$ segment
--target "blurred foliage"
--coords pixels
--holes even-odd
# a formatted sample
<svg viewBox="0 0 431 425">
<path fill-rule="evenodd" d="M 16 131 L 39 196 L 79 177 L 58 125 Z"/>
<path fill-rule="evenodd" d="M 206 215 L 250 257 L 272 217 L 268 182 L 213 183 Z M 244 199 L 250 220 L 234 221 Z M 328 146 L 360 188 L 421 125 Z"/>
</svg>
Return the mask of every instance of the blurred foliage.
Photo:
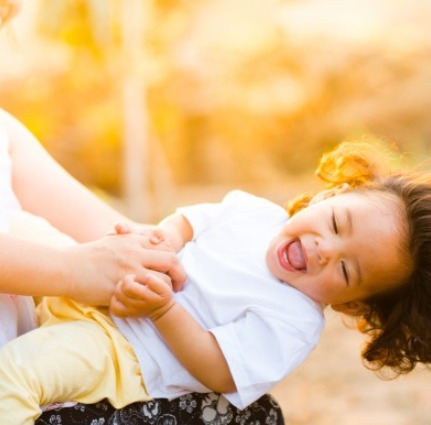
<svg viewBox="0 0 431 425">
<path fill-rule="evenodd" d="M 414 161 L 426 157 L 431 141 L 431 84 L 431 37 L 427 28 L 431 12 L 426 3 L 370 1 L 361 2 L 321 1 L 295 2 L 268 0 L 209 0 L 201 2 L 186 0 L 141 1 L 147 3 L 137 61 L 131 61 L 125 52 L 123 12 L 126 2 L 119 0 L 34 0 L 37 4 L 34 30 L 19 51 L 28 58 L 26 72 L 0 74 L 0 104 L 25 122 L 60 162 L 82 181 L 117 195 L 121 194 L 121 174 L 123 121 L 122 88 L 127 75 L 137 75 L 144 83 L 142 93 L 136 93 L 145 101 L 149 122 L 148 138 L 152 180 L 167 169 L 172 185 L 198 184 L 263 185 L 312 171 L 322 152 L 341 140 L 371 135 L 396 143 L 403 150 L 414 152 Z M 349 4 L 354 10 L 343 15 L 337 8 Z M 376 4 L 380 7 L 381 21 L 373 20 Z"/>
</svg>

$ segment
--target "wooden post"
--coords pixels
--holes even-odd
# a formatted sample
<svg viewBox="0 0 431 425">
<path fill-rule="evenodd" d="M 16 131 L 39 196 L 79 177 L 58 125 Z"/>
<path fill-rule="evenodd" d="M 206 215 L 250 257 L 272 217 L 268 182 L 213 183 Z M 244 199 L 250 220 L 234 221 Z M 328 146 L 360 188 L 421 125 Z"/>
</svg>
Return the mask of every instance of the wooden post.
<svg viewBox="0 0 431 425">
<path fill-rule="evenodd" d="M 145 61 L 144 46 L 144 39 L 146 23 L 149 13 L 148 9 L 150 0 L 122 0 L 122 26 L 124 62 L 123 64 L 124 74 L 122 85 L 123 124 L 123 140 L 124 152 L 123 175 L 124 193 L 126 204 L 126 212 L 129 217 L 144 223 L 151 215 L 151 206 L 149 201 L 147 164 L 149 160 L 148 155 L 148 140 L 149 136 L 147 107 L 145 99 L 146 85 L 145 76 L 142 71 L 143 67 L 140 62 Z"/>
</svg>

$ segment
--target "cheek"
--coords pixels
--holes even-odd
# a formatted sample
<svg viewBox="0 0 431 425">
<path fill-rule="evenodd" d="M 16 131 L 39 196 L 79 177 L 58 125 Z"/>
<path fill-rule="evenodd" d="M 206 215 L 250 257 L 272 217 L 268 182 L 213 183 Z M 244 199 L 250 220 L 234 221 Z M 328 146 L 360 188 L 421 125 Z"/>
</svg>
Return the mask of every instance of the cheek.
<svg viewBox="0 0 431 425">
<path fill-rule="evenodd" d="M 320 301 L 326 302 L 331 299 L 335 297 L 342 296 L 345 287 L 340 287 L 338 282 L 331 273 L 327 273 L 321 275 L 313 281 L 310 285 L 310 291 L 312 291 L 315 296 Z"/>
</svg>

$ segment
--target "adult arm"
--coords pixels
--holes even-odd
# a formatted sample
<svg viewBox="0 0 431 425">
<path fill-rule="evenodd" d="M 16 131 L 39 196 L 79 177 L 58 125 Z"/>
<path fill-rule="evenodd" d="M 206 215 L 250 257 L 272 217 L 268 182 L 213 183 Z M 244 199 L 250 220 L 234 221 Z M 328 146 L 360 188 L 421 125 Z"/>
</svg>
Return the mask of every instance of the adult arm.
<svg viewBox="0 0 431 425">
<path fill-rule="evenodd" d="M 183 273 L 176 256 L 174 252 L 156 251 L 148 248 L 147 237 L 140 235 L 125 235 L 106 237 L 97 241 L 58 248 L 3 234 L 0 234 L 0 269 L 2 273 L 0 283 L 0 292 L 5 293 L 39 296 L 68 296 L 82 302 L 98 305 L 108 305 L 115 285 L 128 273 L 133 273 L 143 280 L 150 272 L 147 268 L 170 274 L 176 282 L 183 280 Z"/>
<path fill-rule="evenodd" d="M 135 273 L 143 278 L 149 269 L 168 274 L 173 279 L 175 288 L 180 287 L 184 278 L 184 273 L 173 252 L 162 252 L 156 253 L 146 248 L 148 238 L 143 235 L 128 235 L 105 238 L 92 242 L 88 242 L 103 236 L 119 221 L 132 223 L 118 212 L 105 204 L 71 176 L 56 163 L 27 129 L 8 113 L 0 110 L 0 124 L 5 130 L 10 143 L 10 153 L 12 161 L 12 176 L 13 188 L 21 204 L 25 210 L 48 220 L 54 227 L 78 241 L 87 242 L 79 246 L 56 249 L 42 246 L 38 244 L 1 236 L 0 243 L 2 278 L 0 282 L 0 292 L 28 295 L 66 295 L 83 302 L 107 305 L 116 284 L 128 273 Z"/>
<path fill-rule="evenodd" d="M 44 218 L 61 231 L 69 235 L 79 242 L 86 242 L 103 236 L 119 221 L 130 221 L 124 216 L 100 200 L 62 168 L 47 152 L 33 135 L 19 121 L 3 110 L 0 110 L 0 125 L 5 128 L 10 144 L 10 153 L 12 160 L 12 182 L 14 191 L 24 210 Z"/>
</svg>

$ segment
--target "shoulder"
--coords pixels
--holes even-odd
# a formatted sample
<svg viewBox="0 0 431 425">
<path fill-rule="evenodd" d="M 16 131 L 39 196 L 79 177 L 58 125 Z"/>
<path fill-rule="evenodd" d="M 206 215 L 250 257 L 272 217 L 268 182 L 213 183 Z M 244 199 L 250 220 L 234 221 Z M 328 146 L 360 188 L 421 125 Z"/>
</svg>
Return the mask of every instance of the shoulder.
<svg viewBox="0 0 431 425">
<path fill-rule="evenodd" d="M 252 211 L 261 213 L 268 212 L 275 212 L 284 216 L 287 216 L 287 213 L 285 209 L 279 205 L 263 197 L 255 195 L 251 193 L 240 190 L 235 190 L 228 192 L 226 196 L 222 199 L 222 205 L 226 208 L 251 213 Z"/>
<path fill-rule="evenodd" d="M 236 204 L 250 206 L 264 206 L 269 207 L 280 208 L 280 206 L 269 200 L 260 196 L 255 195 L 251 193 L 240 190 L 232 190 L 226 194 L 222 201 L 225 204 Z"/>
</svg>

